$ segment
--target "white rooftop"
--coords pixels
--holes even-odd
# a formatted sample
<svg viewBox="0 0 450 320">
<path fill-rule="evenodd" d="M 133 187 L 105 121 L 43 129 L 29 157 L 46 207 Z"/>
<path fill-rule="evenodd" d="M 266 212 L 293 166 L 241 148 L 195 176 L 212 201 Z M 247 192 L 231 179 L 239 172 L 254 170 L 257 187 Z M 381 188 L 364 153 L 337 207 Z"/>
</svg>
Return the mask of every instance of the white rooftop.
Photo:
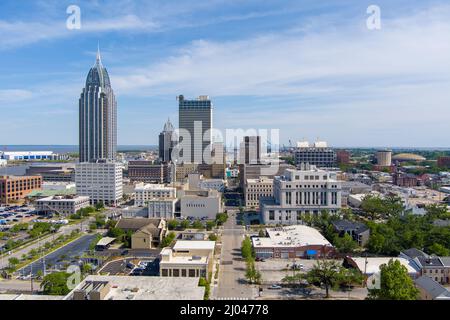
<svg viewBox="0 0 450 320">
<path fill-rule="evenodd" d="M 90 275 L 73 290 L 81 288 L 87 281 L 108 281 L 111 287 L 104 300 L 203 300 L 204 287 L 198 287 L 199 278 L 183 277 L 176 277 L 123 276 L 108 276 Z M 65 297 L 65 300 L 70 300 L 73 294 L 73 291 Z"/>
<path fill-rule="evenodd" d="M 298 247 L 312 245 L 317 245 L 332 246 L 330 242 L 325 237 L 321 235 L 319 231 L 311 227 L 300 225 L 291 226 L 272 228 L 267 228 L 266 230 L 270 237 L 257 237 L 253 238 L 253 247 Z"/>
<path fill-rule="evenodd" d="M 352 257 L 352 260 L 357 264 L 358 268 L 361 272 L 365 272 L 367 274 L 371 274 L 379 272 L 382 264 L 388 264 L 391 259 L 400 261 L 401 264 L 406 267 L 409 273 L 417 273 L 418 271 L 412 261 L 399 257 L 370 257 L 366 259 L 365 257 Z M 365 265 L 367 260 L 367 267 Z"/>
<path fill-rule="evenodd" d="M 175 190 L 175 188 L 166 186 L 167 185 L 161 184 L 137 184 L 135 188 L 135 191 L 155 190 Z"/>
<path fill-rule="evenodd" d="M 197 241 L 181 240 L 177 240 L 173 248 L 174 251 L 180 250 L 199 249 L 203 249 L 214 250 L 215 245 L 215 241 Z"/>
<path fill-rule="evenodd" d="M 62 202 L 73 202 L 82 200 L 87 201 L 89 201 L 89 196 L 61 196 L 55 195 L 57 196 L 51 196 L 43 198 L 36 200 L 37 201 L 43 201 Z"/>
</svg>

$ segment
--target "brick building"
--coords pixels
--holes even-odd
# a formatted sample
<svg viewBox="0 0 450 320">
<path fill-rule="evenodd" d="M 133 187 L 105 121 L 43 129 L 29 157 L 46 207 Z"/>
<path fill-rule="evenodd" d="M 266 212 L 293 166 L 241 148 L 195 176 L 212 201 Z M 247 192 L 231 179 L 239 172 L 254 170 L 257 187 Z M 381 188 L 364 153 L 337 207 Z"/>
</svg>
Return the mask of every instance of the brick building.
<svg viewBox="0 0 450 320">
<path fill-rule="evenodd" d="M 35 190 L 41 189 L 42 185 L 42 176 L 0 176 L 0 203 L 7 204 L 12 201 L 18 201 L 25 198 L 28 194 Z"/>
</svg>

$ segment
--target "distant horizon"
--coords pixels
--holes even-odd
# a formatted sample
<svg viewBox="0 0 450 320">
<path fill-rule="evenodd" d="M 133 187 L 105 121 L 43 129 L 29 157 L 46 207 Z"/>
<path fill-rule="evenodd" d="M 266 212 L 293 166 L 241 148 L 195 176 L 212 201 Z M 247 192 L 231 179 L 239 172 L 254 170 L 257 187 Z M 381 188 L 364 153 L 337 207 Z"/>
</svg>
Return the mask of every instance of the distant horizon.
<svg viewBox="0 0 450 320">
<path fill-rule="evenodd" d="M 43 147 L 54 147 L 59 148 L 63 147 L 78 148 L 78 145 L 74 144 L 13 144 L 9 145 L 5 144 L 0 144 L 0 151 L 44 151 Z M 335 149 L 386 149 L 386 148 L 394 150 L 404 149 L 419 150 L 427 150 L 446 151 L 450 150 L 450 147 L 438 147 L 404 146 L 329 146 L 330 148 Z M 159 145 L 149 144 L 117 144 L 118 149 L 126 147 L 126 148 L 135 147 L 148 147 L 157 148 Z M 16 149 L 17 147 L 36 147 L 40 150 L 31 150 L 28 148 L 28 150 L 20 150 Z M 7 150 L 12 147 L 16 150 Z M 289 147 L 286 143 L 284 147 Z M 283 144 L 279 145 L 283 148 Z M 51 149 L 47 151 L 52 151 Z"/>
</svg>

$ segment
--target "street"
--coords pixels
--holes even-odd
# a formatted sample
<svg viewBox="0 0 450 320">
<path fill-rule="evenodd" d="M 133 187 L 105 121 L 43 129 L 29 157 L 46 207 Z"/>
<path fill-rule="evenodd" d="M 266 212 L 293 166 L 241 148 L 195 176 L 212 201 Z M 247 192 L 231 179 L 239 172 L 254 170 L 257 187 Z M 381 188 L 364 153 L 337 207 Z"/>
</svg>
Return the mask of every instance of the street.
<svg viewBox="0 0 450 320">
<path fill-rule="evenodd" d="M 246 282 L 245 275 L 246 264 L 241 258 L 241 244 L 245 234 L 244 227 L 236 225 L 236 214 L 237 210 L 232 210 L 228 210 L 229 217 L 224 226 L 222 237 L 222 241 L 221 260 L 219 270 L 219 278 L 218 287 L 214 288 L 213 297 L 215 299 L 222 299 L 226 298 L 239 299 L 253 299 L 256 295 L 256 288 L 247 284 Z"/>
<path fill-rule="evenodd" d="M 23 255 L 27 255 L 31 250 L 36 249 L 43 246 L 48 242 L 53 242 L 54 238 L 55 238 L 61 235 L 65 235 L 69 234 L 74 230 L 79 229 L 85 231 L 89 229 L 89 222 L 94 218 L 90 218 L 86 220 L 86 221 L 71 225 L 63 226 L 53 235 L 53 234 L 48 235 L 29 245 L 21 249 L 16 250 L 9 255 L 8 254 L 4 254 L 0 260 L 0 269 L 7 267 L 9 263 L 8 260 L 14 257 L 20 259 Z"/>
<path fill-rule="evenodd" d="M 61 270 L 72 263 L 77 264 L 79 258 L 83 253 L 89 249 L 89 245 L 96 236 L 96 234 L 87 234 L 49 254 L 42 259 L 39 259 L 21 269 L 18 270 L 17 273 L 26 276 L 30 274 L 36 275 L 39 270 L 44 271 L 44 260 L 45 262 L 47 272 L 49 268 L 55 268 Z"/>
</svg>

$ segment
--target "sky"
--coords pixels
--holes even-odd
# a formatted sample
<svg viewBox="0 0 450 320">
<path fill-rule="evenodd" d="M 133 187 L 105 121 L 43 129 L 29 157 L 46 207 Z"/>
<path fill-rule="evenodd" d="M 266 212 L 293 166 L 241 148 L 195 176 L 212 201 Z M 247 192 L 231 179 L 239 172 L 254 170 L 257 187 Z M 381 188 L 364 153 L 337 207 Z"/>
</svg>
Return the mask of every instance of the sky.
<svg viewBox="0 0 450 320">
<path fill-rule="evenodd" d="M 78 144 L 78 100 L 90 67 L 94 64 L 98 44 L 102 54 L 102 61 L 109 73 L 118 104 L 118 145 L 154 145 L 167 117 L 177 126 L 178 121 L 176 96 L 182 94 L 189 99 L 208 94 L 214 103 L 213 126 L 219 129 L 279 129 L 281 144 L 303 140 L 324 140 L 335 147 L 450 147 L 450 18 L 450 5 L 449 1 L 397 0 L 341 0 L 337 1 L 297 0 L 236 0 L 180 1 L 152 0 L 140 1 L 124 0 L 106 1 L 22 0 L 1 0 L 0 8 L 0 145 L 23 144 Z M 374 4 L 380 8 L 381 28 L 373 31 L 367 27 L 367 8 Z M 71 5 L 78 5 L 81 15 L 80 29 L 67 29 L 66 22 L 70 15 L 66 10 Z"/>
</svg>

